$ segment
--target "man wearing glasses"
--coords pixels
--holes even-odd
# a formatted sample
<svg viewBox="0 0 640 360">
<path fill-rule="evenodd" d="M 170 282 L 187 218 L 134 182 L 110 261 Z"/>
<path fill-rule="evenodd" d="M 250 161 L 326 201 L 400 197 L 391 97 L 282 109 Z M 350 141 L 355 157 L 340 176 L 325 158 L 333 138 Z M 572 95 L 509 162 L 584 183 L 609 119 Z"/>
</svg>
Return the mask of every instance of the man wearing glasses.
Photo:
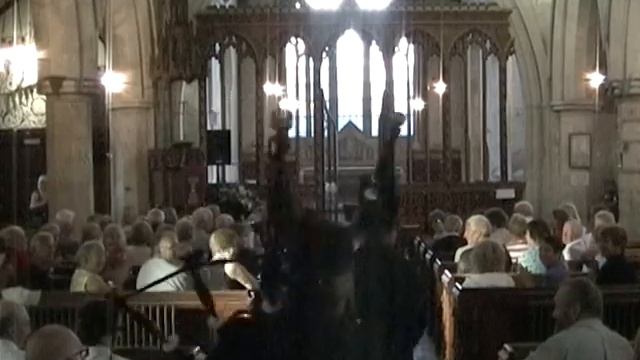
<svg viewBox="0 0 640 360">
<path fill-rule="evenodd" d="M 27 360 L 86 360 L 89 354 L 89 349 L 83 345 L 75 334 L 69 329 L 63 326 L 57 325 L 46 325 L 33 333 L 27 340 L 25 358 Z"/>
</svg>

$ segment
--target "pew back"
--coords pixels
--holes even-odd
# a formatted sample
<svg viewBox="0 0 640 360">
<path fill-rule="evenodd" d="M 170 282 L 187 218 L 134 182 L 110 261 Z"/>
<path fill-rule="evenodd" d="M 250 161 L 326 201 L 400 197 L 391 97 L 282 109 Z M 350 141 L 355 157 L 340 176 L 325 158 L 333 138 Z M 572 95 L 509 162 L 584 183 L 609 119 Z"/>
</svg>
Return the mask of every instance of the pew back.
<svg viewBox="0 0 640 360">
<path fill-rule="evenodd" d="M 453 278 L 447 285 L 443 294 L 442 318 L 445 335 L 445 359 L 494 359 L 503 344 L 511 342 L 542 342 L 554 333 L 554 321 L 552 317 L 554 289 L 537 288 L 487 289 L 465 289 Z M 640 287 L 636 286 L 603 287 L 604 305 L 604 323 L 627 338 L 633 338 L 640 323 Z"/>
</svg>

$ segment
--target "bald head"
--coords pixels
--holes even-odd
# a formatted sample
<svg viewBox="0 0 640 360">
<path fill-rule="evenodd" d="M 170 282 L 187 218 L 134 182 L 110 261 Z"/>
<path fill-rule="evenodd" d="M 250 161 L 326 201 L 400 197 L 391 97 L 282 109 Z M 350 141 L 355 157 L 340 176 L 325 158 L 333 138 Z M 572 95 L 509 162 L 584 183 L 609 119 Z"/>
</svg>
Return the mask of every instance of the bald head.
<svg viewBox="0 0 640 360">
<path fill-rule="evenodd" d="M 63 326 L 57 325 L 46 325 L 33 333 L 29 338 L 26 344 L 25 360 L 63 360 L 71 358 L 82 351 L 83 346 L 77 336 L 69 329 Z"/>
<path fill-rule="evenodd" d="M 0 339 L 5 339 L 11 341 L 19 347 L 23 348 L 26 339 L 30 332 L 30 321 L 29 316 L 24 306 L 18 304 L 7 300 L 0 300 Z"/>
</svg>

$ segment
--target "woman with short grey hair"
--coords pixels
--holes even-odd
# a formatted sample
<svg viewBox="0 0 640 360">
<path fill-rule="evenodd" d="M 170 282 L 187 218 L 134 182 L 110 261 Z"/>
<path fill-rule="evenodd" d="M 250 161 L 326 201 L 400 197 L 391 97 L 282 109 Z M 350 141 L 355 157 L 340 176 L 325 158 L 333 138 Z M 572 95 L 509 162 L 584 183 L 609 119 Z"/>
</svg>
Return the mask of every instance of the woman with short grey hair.
<svg viewBox="0 0 640 360">
<path fill-rule="evenodd" d="M 70 292 L 82 292 L 98 294 L 105 294 L 111 291 L 111 287 L 105 282 L 100 274 L 104 269 L 106 261 L 106 252 L 103 244 L 99 241 L 88 241 L 81 245 L 76 255 L 76 260 L 78 265 L 72 277 L 70 287 Z"/>
</svg>

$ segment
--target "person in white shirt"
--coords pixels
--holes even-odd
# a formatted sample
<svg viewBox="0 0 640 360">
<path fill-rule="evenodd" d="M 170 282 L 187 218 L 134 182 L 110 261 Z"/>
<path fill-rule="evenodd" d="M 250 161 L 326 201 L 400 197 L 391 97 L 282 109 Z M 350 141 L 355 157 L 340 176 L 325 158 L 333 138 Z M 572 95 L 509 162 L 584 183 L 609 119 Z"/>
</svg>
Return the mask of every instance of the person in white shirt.
<svg viewBox="0 0 640 360">
<path fill-rule="evenodd" d="M 116 326 L 117 314 L 114 308 L 106 301 L 91 301 L 82 307 L 78 314 L 78 322 L 77 326 L 78 336 L 84 345 L 89 346 L 89 354 L 86 360 L 126 360 L 126 359 L 113 353 L 111 350 L 113 343 L 113 337 L 116 331 Z"/>
<path fill-rule="evenodd" d="M 175 249 L 178 244 L 176 232 L 171 231 L 165 231 L 160 234 L 160 238 L 156 250 L 156 256 L 146 262 L 139 271 L 136 283 L 136 288 L 140 289 L 153 282 L 179 269 L 182 265 L 182 261 L 177 258 Z M 191 280 L 187 273 L 181 273 L 147 290 L 149 291 L 160 292 L 187 291 L 192 289 Z"/>
<path fill-rule="evenodd" d="M 554 299 L 555 305 L 553 314 L 558 332 L 539 346 L 536 350 L 529 355 L 525 360 L 632 360 L 634 355 L 632 348 L 628 340 L 605 326 L 601 320 L 603 312 L 603 302 L 602 295 L 597 287 L 587 278 L 577 277 L 565 281 L 558 290 Z"/>
<path fill-rule="evenodd" d="M 0 359 L 5 360 L 24 360 L 25 356 L 23 350 L 27 337 L 31 331 L 29 316 L 24 306 L 5 300 L 0 300 Z"/>
<path fill-rule="evenodd" d="M 89 348 L 83 345 L 73 331 L 66 327 L 59 325 L 46 325 L 31 334 L 27 340 L 25 350 L 25 360 L 82 360 L 86 359 L 89 353 Z"/>
<path fill-rule="evenodd" d="M 583 227 L 579 220 L 571 219 L 563 225 L 562 240 L 565 245 L 563 252 L 563 255 L 566 261 L 577 260 L 581 260 L 587 250 L 587 246 L 583 238 Z"/>
<path fill-rule="evenodd" d="M 469 251 L 478 244 L 488 239 L 492 231 L 492 227 L 488 219 L 482 215 L 475 215 L 468 218 L 465 225 L 464 237 L 467 241 L 467 245 L 457 249 L 453 260 L 458 264 L 458 271 L 461 273 L 468 272 L 470 265 L 469 253 L 463 257 L 463 255 Z"/>
<path fill-rule="evenodd" d="M 506 254 L 503 246 L 493 241 L 485 241 L 475 246 L 471 251 L 471 273 L 468 275 L 463 283 L 463 288 L 480 288 L 503 287 L 516 287 L 513 278 L 505 272 Z"/>
</svg>

